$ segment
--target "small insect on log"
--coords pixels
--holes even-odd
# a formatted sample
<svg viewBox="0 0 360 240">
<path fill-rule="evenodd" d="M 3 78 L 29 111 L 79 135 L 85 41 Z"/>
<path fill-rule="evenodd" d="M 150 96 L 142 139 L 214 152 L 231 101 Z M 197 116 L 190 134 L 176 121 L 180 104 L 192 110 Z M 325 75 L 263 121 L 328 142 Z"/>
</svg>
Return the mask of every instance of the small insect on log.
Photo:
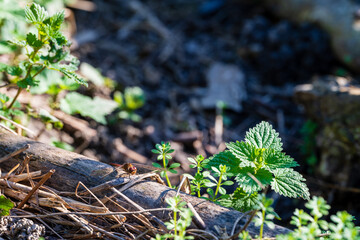
<svg viewBox="0 0 360 240">
<path fill-rule="evenodd" d="M 110 165 L 117 167 L 121 167 L 123 170 L 131 175 L 135 175 L 137 171 L 137 168 L 133 165 L 131 163 L 127 163 L 120 165 L 122 164 L 110 163 Z"/>
</svg>

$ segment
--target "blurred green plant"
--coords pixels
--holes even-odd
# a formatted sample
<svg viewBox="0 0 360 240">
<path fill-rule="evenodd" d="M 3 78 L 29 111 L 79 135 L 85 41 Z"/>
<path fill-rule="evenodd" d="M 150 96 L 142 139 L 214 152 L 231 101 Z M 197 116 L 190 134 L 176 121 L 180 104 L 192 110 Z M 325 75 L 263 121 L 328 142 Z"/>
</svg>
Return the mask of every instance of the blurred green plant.
<svg viewBox="0 0 360 240">
<path fill-rule="evenodd" d="M 309 166 L 313 168 L 317 163 L 318 161 L 316 155 L 316 134 L 318 127 L 316 123 L 310 120 L 307 120 L 304 124 L 300 131 L 303 140 L 303 144 L 302 144 L 300 149 L 302 154 L 306 157 L 306 161 Z"/>
</svg>

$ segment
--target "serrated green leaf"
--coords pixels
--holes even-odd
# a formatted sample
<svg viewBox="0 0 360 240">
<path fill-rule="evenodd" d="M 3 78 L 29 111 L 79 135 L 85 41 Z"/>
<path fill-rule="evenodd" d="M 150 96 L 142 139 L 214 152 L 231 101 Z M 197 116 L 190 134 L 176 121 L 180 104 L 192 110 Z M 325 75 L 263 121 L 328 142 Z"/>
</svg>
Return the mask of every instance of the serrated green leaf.
<svg viewBox="0 0 360 240">
<path fill-rule="evenodd" d="M 51 27 L 53 31 L 58 31 L 60 29 L 61 25 L 63 22 L 65 17 L 65 13 L 63 9 L 62 11 L 58 12 L 51 17 L 50 20 Z"/>
<path fill-rule="evenodd" d="M 259 199 L 258 198 L 258 192 L 251 193 L 247 193 L 242 190 L 241 188 L 237 188 L 231 196 L 231 200 L 232 202 L 231 207 L 239 211 L 245 212 L 247 211 L 254 210 L 260 203 Z"/>
<path fill-rule="evenodd" d="M 255 126 L 255 127 L 251 129 L 246 133 L 245 140 L 248 144 L 249 143 L 257 148 L 261 149 L 263 148 L 268 149 L 270 148 L 275 150 L 276 151 L 282 151 L 282 146 L 281 139 L 278 137 L 279 135 L 272 127 L 268 122 L 263 121 Z"/>
<path fill-rule="evenodd" d="M 79 114 L 85 117 L 89 117 L 102 124 L 106 124 L 106 120 L 105 117 L 112 112 L 117 108 L 117 103 L 114 101 L 97 97 L 93 99 L 87 96 L 74 92 L 67 94 L 65 98 L 61 99 L 60 106 L 61 110 L 69 114 Z"/>
<path fill-rule="evenodd" d="M 64 74 L 64 76 L 65 76 L 70 79 L 74 81 L 87 87 L 88 85 L 88 84 L 85 80 L 81 78 L 75 73 L 66 69 L 67 68 L 62 68 L 58 69 L 54 69 L 57 70 Z"/>
<path fill-rule="evenodd" d="M 22 75 L 23 71 L 20 67 L 16 66 L 11 66 L 7 68 L 6 71 L 9 74 L 13 76 L 18 76 Z"/>
<path fill-rule="evenodd" d="M 236 158 L 240 159 L 240 162 L 239 167 L 256 167 L 255 163 L 256 157 L 256 151 L 255 153 L 256 148 L 250 144 L 245 142 L 241 142 L 237 141 L 238 142 L 231 142 L 226 144 L 226 145 L 229 150 Z"/>
<path fill-rule="evenodd" d="M 260 185 L 253 179 L 249 173 L 253 175 L 263 186 L 270 184 L 273 177 L 271 173 L 268 170 L 264 169 L 258 169 L 255 174 L 255 169 L 254 169 L 250 167 L 245 167 L 240 170 L 235 179 L 238 183 L 241 188 L 246 192 L 250 193 L 251 192 L 259 191 L 262 189 Z"/>
<path fill-rule="evenodd" d="M 30 86 L 37 86 L 39 82 L 39 81 L 36 80 L 29 76 L 30 77 L 28 77 L 25 79 L 21 80 L 16 83 L 19 87 L 23 88 L 27 88 L 28 86 L 32 87 Z"/>
<path fill-rule="evenodd" d="M 282 195 L 289 197 L 294 197 L 292 198 L 300 197 L 304 199 L 308 200 L 310 195 L 308 188 L 304 182 L 305 180 L 302 175 L 290 168 L 286 168 L 282 169 L 280 168 L 273 171 L 274 177 L 271 183 L 271 186 L 274 191 Z"/>
<path fill-rule="evenodd" d="M 298 164 L 294 159 L 282 152 L 278 152 L 271 149 L 266 149 L 263 154 L 263 158 L 265 162 L 265 166 L 271 171 L 276 169 L 279 168 L 289 168 L 299 166 Z"/>
<path fill-rule="evenodd" d="M 0 216 L 8 216 L 10 214 L 10 210 L 14 207 L 14 204 L 8 199 L 3 195 L 1 195 L 0 198 Z"/>
<path fill-rule="evenodd" d="M 36 48 L 40 48 L 43 44 L 43 42 L 37 39 L 36 35 L 32 33 L 28 33 L 26 37 L 26 40 L 28 44 L 32 47 Z"/>
<path fill-rule="evenodd" d="M 35 23 L 42 23 L 48 16 L 47 10 L 39 5 L 35 3 L 33 3 L 30 7 L 26 6 L 25 9 L 25 17 L 28 22 Z"/>
<path fill-rule="evenodd" d="M 204 168 L 209 169 L 213 166 L 213 167 L 218 168 L 221 164 L 224 165 L 225 165 L 230 168 L 229 173 L 234 173 L 234 174 L 238 173 L 240 169 L 239 164 L 240 164 L 240 160 L 235 157 L 230 151 L 223 151 L 213 156 L 208 158 L 206 161 L 204 159 Z"/>
</svg>

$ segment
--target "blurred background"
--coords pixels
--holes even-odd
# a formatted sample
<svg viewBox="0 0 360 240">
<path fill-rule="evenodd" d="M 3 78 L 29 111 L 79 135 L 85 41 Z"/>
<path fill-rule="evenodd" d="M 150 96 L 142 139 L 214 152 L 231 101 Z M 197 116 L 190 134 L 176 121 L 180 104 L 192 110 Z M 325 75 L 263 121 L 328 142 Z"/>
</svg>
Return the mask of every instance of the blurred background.
<svg viewBox="0 0 360 240">
<path fill-rule="evenodd" d="M 76 86 L 77 93 L 93 98 L 97 97 L 109 100 L 102 108 L 102 118 L 87 114 L 65 112 L 62 104 L 71 99 L 67 92 L 72 86 L 61 87 L 64 91 L 53 93 L 53 86 L 59 86 L 61 76 L 43 72 L 43 84 L 30 90 L 39 95 L 27 101 L 25 96 L 22 101 L 28 104 L 28 109 L 36 109 L 48 102 L 69 115 L 56 110 L 53 115 L 62 122 L 62 130 L 58 130 L 55 125 L 31 119 L 25 119 L 29 128 L 33 130 L 37 139 L 109 163 L 119 163 L 132 162 L 147 165 L 156 160 L 151 151 L 159 141 L 169 141 L 175 150 L 174 161 L 182 164 L 178 174 L 191 171 L 187 158 L 200 154 L 207 157 L 225 149 L 225 142 L 242 140 L 247 130 L 263 120 L 270 122 L 280 134 L 284 144 L 284 151 L 295 159 L 300 165 L 297 170 L 305 176 L 312 195 L 321 195 L 330 203 L 333 212 L 346 210 L 355 217 L 359 216 L 360 206 L 357 200 L 360 193 L 359 183 L 360 113 L 358 81 L 358 73 L 360 68 L 359 2 L 348 0 L 329 1 L 267 0 L 262 1 L 230 0 L 177 0 L 167 1 L 145 0 L 109 0 L 103 1 L 91 0 L 42 0 L 37 2 L 45 6 L 50 13 L 66 7 L 66 33 L 72 40 L 71 52 L 80 59 L 79 73 L 89 81 L 89 88 Z M 29 1 L 14 1 L 0 0 L 2 12 L 11 12 L 11 16 L 0 14 L 0 62 L 14 60 L 13 52 L 5 42 L 15 34 L 20 36 L 27 30 L 20 13 L 21 7 Z M 275 199 L 274 208 L 284 220 L 288 221 L 295 208 L 303 208 L 302 200 L 281 197 L 274 193 L 268 194 Z M 178 175 L 172 175 L 171 180 L 175 185 L 179 180 Z"/>
</svg>

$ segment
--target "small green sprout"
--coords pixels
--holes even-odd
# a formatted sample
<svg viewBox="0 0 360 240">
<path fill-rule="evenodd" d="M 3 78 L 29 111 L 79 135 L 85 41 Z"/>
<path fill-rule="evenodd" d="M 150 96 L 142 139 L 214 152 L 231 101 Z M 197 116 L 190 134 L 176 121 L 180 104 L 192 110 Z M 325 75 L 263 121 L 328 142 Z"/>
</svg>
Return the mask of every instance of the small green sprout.
<svg viewBox="0 0 360 240">
<path fill-rule="evenodd" d="M 165 177 L 169 187 L 172 188 L 172 186 L 167 173 L 168 171 L 175 174 L 178 172 L 174 169 L 180 166 L 180 163 L 172 163 L 169 167 L 169 162 L 172 158 L 170 154 L 174 152 L 174 149 L 171 149 L 171 146 L 169 142 L 167 143 L 161 142 L 161 144 L 157 144 L 155 145 L 155 149 L 153 149 L 151 153 L 158 154 L 157 160 L 161 162 L 162 160 L 163 166 L 157 163 L 153 163 L 154 167 L 162 169 L 163 170 L 159 173 L 161 177 Z"/>
</svg>

